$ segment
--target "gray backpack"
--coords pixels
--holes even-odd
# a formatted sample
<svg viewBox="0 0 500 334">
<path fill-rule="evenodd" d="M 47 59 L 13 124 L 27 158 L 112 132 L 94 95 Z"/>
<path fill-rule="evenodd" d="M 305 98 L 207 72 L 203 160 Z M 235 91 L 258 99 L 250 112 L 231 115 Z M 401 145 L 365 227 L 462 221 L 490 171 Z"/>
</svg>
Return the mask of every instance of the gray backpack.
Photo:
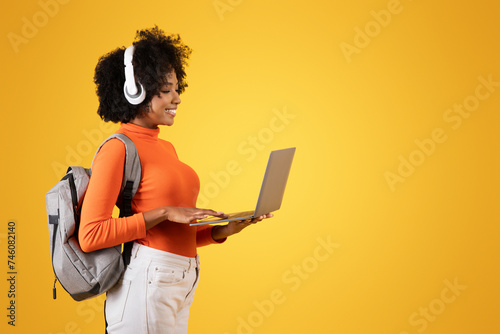
<svg viewBox="0 0 500 334">
<path fill-rule="evenodd" d="M 81 204 L 91 175 L 91 169 L 80 167 L 71 166 L 64 177 L 46 194 L 46 204 L 50 242 L 51 257 L 55 278 L 52 298 L 56 298 L 56 286 L 57 279 L 74 300 L 80 301 L 94 297 L 106 292 L 115 285 L 120 277 L 129 258 L 132 242 L 125 244 L 123 254 L 121 245 L 86 253 L 81 250 L 78 240 Z M 138 188 L 141 177 L 141 165 L 135 145 L 126 135 L 115 133 L 105 140 L 97 151 L 97 153 L 104 143 L 113 138 L 117 138 L 125 144 L 126 150 L 126 158 L 122 186 L 117 205 L 120 209 L 120 217 L 132 215 L 131 201 Z"/>
</svg>

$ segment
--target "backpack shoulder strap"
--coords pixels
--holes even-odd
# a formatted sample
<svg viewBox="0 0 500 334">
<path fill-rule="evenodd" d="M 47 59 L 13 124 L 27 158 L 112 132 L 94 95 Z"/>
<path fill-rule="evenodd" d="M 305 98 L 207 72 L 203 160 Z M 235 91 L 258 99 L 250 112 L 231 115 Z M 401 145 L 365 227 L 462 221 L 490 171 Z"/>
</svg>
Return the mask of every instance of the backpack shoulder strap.
<svg viewBox="0 0 500 334">
<path fill-rule="evenodd" d="M 132 215 L 131 205 L 131 201 L 138 189 L 142 174 L 142 170 L 139 156 L 135 145 L 129 137 L 121 133 L 114 133 L 105 140 L 103 142 L 96 151 L 96 156 L 104 144 L 111 139 L 115 138 L 118 139 L 124 143 L 126 151 L 126 155 L 124 169 L 124 173 L 121 188 L 119 199 L 120 204 L 120 216 L 123 217 Z"/>
<path fill-rule="evenodd" d="M 129 137 L 121 133 L 114 133 L 105 140 L 99 147 L 96 152 L 96 155 L 104 144 L 111 139 L 115 138 L 120 140 L 125 144 L 126 154 L 124 172 L 118 203 L 120 203 L 120 217 L 130 216 L 133 214 L 131 206 L 132 199 L 137 191 L 142 175 L 142 170 L 139 156 L 135 145 Z M 133 242 L 128 242 L 124 244 L 122 253 L 124 264 L 128 265 L 130 261 L 130 256 Z"/>
<path fill-rule="evenodd" d="M 137 191 L 141 177 L 142 172 L 140 160 L 136 147 L 134 143 L 129 137 L 124 134 L 120 133 L 114 133 L 105 140 L 101 144 L 97 150 L 94 159 L 97 154 L 105 143 L 111 139 L 115 138 L 118 139 L 124 143 L 126 151 L 125 165 L 122 186 L 121 190 L 123 191 L 126 185 L 126 181 L 133 181 L 132 194 L 132 198 Z"/>
</svg>

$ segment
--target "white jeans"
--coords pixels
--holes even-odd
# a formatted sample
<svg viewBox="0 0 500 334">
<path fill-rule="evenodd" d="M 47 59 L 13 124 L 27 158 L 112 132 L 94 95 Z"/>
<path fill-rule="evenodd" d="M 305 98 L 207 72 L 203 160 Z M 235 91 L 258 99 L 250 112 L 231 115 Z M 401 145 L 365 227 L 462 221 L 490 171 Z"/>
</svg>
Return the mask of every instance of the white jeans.
<svg viewBox="0 0 500 334">
<path fill-rule="evenodd" d="M 187 334 L 189 310 L 192 303 L 199 278 L 199 257 L 191 258 L 162 251 L 134 243 L 132 251 L 131 260 L 118 284 L 108 292 L 105 307 L 106 320 L 108 325 L 107 330 L 108 334 L 140 334 L 144 333 L 153 334 Z"/>
</svg>

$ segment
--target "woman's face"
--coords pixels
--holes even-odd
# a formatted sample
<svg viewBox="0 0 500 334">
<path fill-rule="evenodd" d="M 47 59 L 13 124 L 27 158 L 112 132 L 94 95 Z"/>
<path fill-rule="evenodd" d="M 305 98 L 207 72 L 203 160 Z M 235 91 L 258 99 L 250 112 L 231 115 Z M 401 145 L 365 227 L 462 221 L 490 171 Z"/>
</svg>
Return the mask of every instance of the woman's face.
<svg viewBox="0 0 500 334">
<path fill-rule="evenodd" d="M 149 111 L 144 115 L 133 120 L 132 123 L 145 127 L 153 129 L 157 128 L 158 125 L 165 125 L 169 126 L 173 125 L 177 107 L 181 102 L 178 92 L 178 82 L 175 71 L 173 70 L 166 75 L 167 79 L 167 83 L 161 87 L 158 95 L 153 96 L 149 106 Z"/>
</svg>

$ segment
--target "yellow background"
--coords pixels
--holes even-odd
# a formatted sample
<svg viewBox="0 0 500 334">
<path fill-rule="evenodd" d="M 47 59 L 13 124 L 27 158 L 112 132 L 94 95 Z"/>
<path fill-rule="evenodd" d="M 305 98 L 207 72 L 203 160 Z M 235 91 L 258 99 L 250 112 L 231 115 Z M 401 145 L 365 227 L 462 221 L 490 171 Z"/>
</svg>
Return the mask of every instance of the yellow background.
<svg viewBox="0 0 500 334">
<path fill-rule="evenodd" d="M 250 209 L 256 198 L 269 150 L 293 146 L 298 147 L 283 205 L 276 217 L 252 227 L 229 239 L 224 245 L 201 248 L 202 278 L 191 312 L 189 333 L 336 333 L 340 334 L 499 333 L 500 177 L 500 64 L 500 7 L 496 1 L 426 1 L 422 0 L 306 1 L 225 0 L 187 1 L 51 1 L 29 0 L 2 4 L 1 37 L 1 116 L 0 267 L 1 333 L 99 333 L 103 331 L 102 298 L 80 303 L 72 301 L 58 284 L 58 300 L 52 300 L 53 273 L 51 269 L 44 196 L 62 175 L 61 168 L 76 161 L 88 167 L 99 140 L 117 128 L 103 125 L 96 113 L 97 105 L 92 78 L 98 57 L 117 47 L 131 45 L 136 30 L 157 25 L 169 33 L 178 33 L 194 50 L 188 71 L 189 85 L 172 128 L 163 128 L 160 136 L 173 142 L 181 158 L 199 173 L 207 207 L 225 211 Z M 17 222 L 16 328 L 7 325 L 7 222 Z M 397 175 L 402 159 L 421 158 L 412 172 L 391 187 L 386 178 L 387 172 Z M 449 107 L 479 101 L 468 118 L 446 122 Z M 429 155 L 420 154 L 416 141 L 429 142 L 435 129 L 441 129 L 445 141 L 428 146 Z M 237 161 L 240 171 L 226 180 L 221 176 L 231 161 Z M 341 49 L 348 44 L 357 51 L 347 56 Z M 488 89 L 478 78 L 495 82 Z M 323 249 L 319 240 L 333 244 Z M 36 22 L 36 32 L 26 27 Z M 255 145 L 254 157 L 247 151 Z"/>
</svg>

